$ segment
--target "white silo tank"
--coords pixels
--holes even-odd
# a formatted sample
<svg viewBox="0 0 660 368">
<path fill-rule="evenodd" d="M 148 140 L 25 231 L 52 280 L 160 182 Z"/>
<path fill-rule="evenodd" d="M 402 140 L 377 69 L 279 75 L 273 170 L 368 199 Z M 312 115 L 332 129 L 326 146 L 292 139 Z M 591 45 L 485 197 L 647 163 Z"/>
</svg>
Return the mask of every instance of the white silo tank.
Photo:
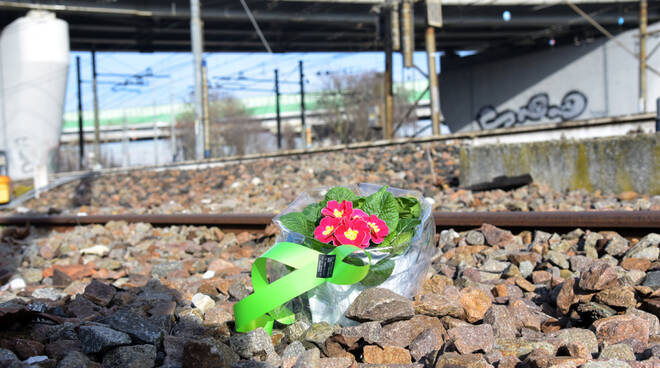
<svg viewBox="0 0 660 368">
<path fill-rule="evenodd" d="M 10 176 L 13 180 L 35 178 L 35 187 L 43 185 L 44 177 L 52 168 L 59 144 L 69 61 L 69 41 L 68 26 L 66 22 L 56 18 L 54 13 L 41 11 L 31 11 L 25 16 L 17 19 L 3 29 L 0 38 L 0 145 L 8 152 Z"/>
</svg>

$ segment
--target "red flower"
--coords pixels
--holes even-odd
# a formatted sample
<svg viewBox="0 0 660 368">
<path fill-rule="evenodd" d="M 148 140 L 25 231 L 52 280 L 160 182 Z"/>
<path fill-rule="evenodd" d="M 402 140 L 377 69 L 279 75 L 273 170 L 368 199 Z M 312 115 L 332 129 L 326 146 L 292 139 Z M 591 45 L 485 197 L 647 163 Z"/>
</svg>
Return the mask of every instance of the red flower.
<svg viewBox="0 0 660 368">
<path fill-rule="evenodd" d="M 375 215 L 372 215 L 368 218 L 363 219 L 366 221 L 370 231 L 371 239 L 375 244 L 379 244 L 383 242 L 384 238 L 389 234 L 389 229 L 386 223 Z"/>
<path fill-rule="evenodd" d="M 360 218 L 355 220 L 347 220 L 338 227 L 335 232 L 335 245 L 344 245 L 348 244 L 356 246 L 363 249 L 369 245 L 370 237 L 370 230 L 366 222 Z"/>
<path fill-rule="evenodd" d="M 322 215 L 337 218 L 346 218 L 350 219 L 353 211 L 352 202 L 344 200 L 340 205 L 336 200 L 332 200 L 327 202 L 326 208 L 322 209 L 321 213 Z"/>
<path fill-rule="evenodd" d="M 325 217 L 320 221 L 320 225 L 315 229 L 314 233 L 314 237 L 321 242 L 327 244 L 334 239 L 334 234 L 337 228 L 341 224 L 341 219 L 332 217 Z"/>
<path fill-rule="evenodd" d="M 366 213 L 359 209 L 353 209 L 352 216 L 351 214 L 351 219 L 354 220 L 360 218 L 364 220 L 370 216 L 366 214 Z"/>
</svg>

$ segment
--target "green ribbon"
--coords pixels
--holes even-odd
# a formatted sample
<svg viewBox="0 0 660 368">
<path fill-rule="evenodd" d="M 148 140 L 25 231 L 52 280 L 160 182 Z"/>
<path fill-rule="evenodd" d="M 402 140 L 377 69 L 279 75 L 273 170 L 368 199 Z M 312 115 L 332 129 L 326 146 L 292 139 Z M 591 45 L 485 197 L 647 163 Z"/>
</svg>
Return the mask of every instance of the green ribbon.
<svg viewBox="0 0 660 368">
<path fill-rule="evenodd" d="M 234 311 L 236 331 L 241 332 L 249 332 L 261 326 L 271 335 L 274 321 L 284 324 L 292 324 L 295 320 L 295 314 L 282 305 L 294 298 L 326 282 L 347 285 L 359 282 L 368 274 L 369 264 L 358 266 L 343 262 L 344 258 L 356 251 L 362 251 L 358 247 L 350 245 L 342 245 L 335 248 L 328 254 L 337 256 L 333 272 L 331 278 L 317 278 L 316 273 L 320 252 L 298 244 L 287 242 L 280 242 L 275 245 L 253 263 L 251 274 L 254 293 L 248 296 L 234 305 Z M 266 265 L 268 259 L 282 263 L 296 269 L 272 283 L 268 283 Z"/>
</svg>

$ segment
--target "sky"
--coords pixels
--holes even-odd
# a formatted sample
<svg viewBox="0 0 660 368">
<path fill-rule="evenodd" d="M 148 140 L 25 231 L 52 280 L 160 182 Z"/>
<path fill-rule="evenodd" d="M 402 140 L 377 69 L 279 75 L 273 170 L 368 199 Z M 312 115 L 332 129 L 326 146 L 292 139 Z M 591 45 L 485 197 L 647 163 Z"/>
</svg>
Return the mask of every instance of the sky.
<svg viewBox="0 0 660 368">
<path fill-rule="evenodd" d="M 384 52 L 344 53 L 293 53 L 271 54 L 264 52 L 247 53 L 204 53 L 208 68 L 208 76 L 211 84 L 220 83 L 227 89 L 218 91 L 230 93 L 239 98 L 274 95 L 274 70 L 279 69 L 281 93 L 299 93 L 298 61 L 303 60 L 305 79 L 305 91 L 320 90 L 328 73 L 356 73 L 384 70 Z M 171 92 L 175 103 L 189 102 L 193 85 L 192 53 L 179 53 L 96 52 L 99 105 L 101 110 L 169 104 Z M 91 52 L 72 52 L 70 58 L 65 111 L 75 111 L 77 107 L 77 90 L 76 57 L 80 56 L 83 110 L 93 109 Z M 393 77 L 395 82 L 425 79 L 419 72 L 411 68 L 402 68 L 402 55 L 394 52 L 393 63 Z M 132 75 L 144 72 L 149 67 L 158 78 L 147 78 L 143 86 L 116 87 L 115 83 L 123 83 Z M 426 53 L 417 51 L 414 56 L 414 63 L 426 72 L 427 66 Z M 265 80 L 248 84 L 244 82 L 227 83 L 226 78 L 235 79 L 240 75 L 252 79 Z M 249 86 L 249 90 L 243 89 L 240 85 Z M 439 69 L 439 58 L 436 63 Z"/>
</svg>

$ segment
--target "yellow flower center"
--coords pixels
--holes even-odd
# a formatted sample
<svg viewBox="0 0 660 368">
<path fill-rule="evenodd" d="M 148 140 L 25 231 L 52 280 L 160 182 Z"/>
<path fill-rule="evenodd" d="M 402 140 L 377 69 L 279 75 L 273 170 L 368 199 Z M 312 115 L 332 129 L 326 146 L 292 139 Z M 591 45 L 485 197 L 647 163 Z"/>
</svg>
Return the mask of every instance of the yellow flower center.
<svg viewBox="0 0 660 368">
<path fill-rule="evenodd" d="M 322 233 L 327 236 L 327 235 L 331 234 L 334 229 L 334 226 L 326 226 L 324 231 Z"/>
<path fill-rule="evenodd" d="M 374 223 L 369 222 L 368 224 L 375 233 L 378 233 L 380 230 L 380 228 Z"/>
<path fill-rule="evenodd" d="M 344 236 L 350 240 L 354 240 L 357 238 L 358 232 L 359 231 L 349 228 L 344 232 Z"/>
<path fill-rule="evenodd" d="M 336 208 L 333 212 L 334 216 L 338 218 L 341 218 L 343 215 L 343 211 L 341 211 L 337 209 Z"/>
</svg>

